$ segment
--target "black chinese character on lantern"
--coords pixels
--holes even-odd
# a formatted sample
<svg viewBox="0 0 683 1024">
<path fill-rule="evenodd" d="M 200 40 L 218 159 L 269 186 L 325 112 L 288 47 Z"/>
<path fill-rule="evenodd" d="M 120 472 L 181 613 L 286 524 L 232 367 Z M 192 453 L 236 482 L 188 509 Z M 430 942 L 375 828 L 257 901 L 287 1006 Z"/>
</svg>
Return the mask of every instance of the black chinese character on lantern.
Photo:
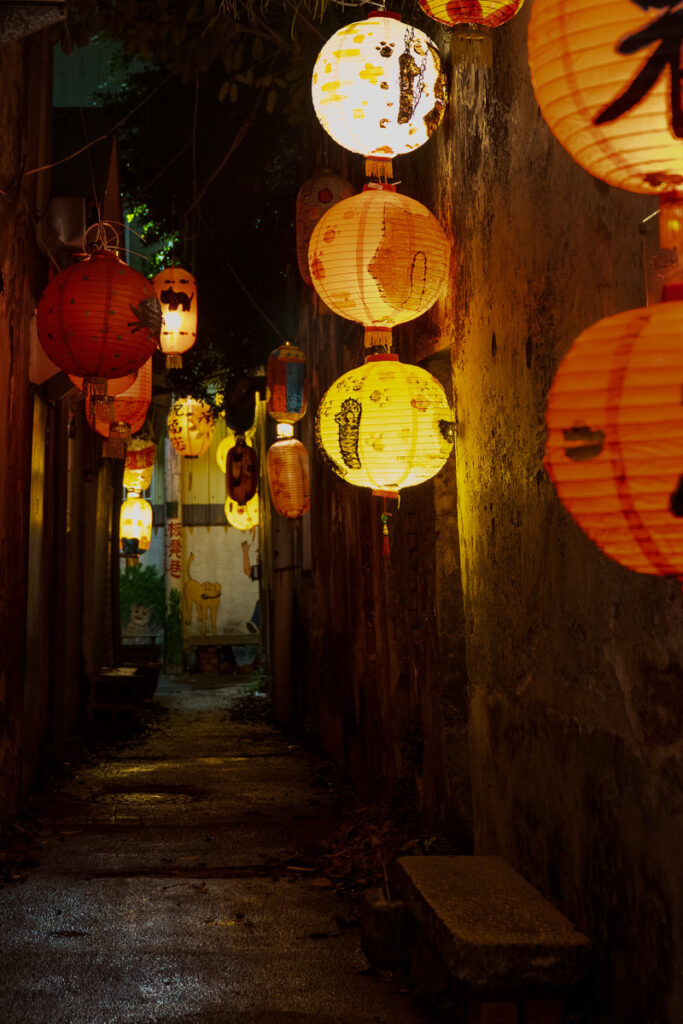
<svg viewBox="0 0 683 1024">
<path fill-rule="evenodd" d="M 683 48 L 683 2 L 679 0 L 631 0 L 644 11 L 655 9 L 667 9 L 664 13 L 644 28 L 622 39 L 617 46 L 617 52 L 623 55 L 633 54 L 655 43 L 659 44 L 625 91 L 595 117 L 593 122 L 597 125 L 615 121 L 628 112 L 645 97 L 668 66 L 671 78 L 670 91 L 673 133 L 683 139 L 683 112 L 681 108 L 681 52 Z"/>
</svg>

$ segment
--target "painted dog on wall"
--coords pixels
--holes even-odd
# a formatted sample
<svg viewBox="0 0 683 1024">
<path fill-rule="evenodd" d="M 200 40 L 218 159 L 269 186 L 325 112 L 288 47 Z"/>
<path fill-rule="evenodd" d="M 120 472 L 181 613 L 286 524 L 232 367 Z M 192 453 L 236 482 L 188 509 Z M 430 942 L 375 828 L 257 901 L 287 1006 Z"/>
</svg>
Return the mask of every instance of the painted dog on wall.
<svg viewBox="0 0 683 1024">
<path fill-rule="evenodd" d="M 194 579 L 191 575 L 191 565 L 195 554 L 190 553 L 186 566 L 188 578 L 183 587 L 183 603 L 184 617 L 186 625 L 191 625 L 193 612 L 196 606 L 202 636 L 207 632 L 207 611 L 210 618 L 211 633 L 216 634 L 216 627 L 217 613 L 221 598 L 221 584 L 207 581 L 201 582 Z"/>
</svg>

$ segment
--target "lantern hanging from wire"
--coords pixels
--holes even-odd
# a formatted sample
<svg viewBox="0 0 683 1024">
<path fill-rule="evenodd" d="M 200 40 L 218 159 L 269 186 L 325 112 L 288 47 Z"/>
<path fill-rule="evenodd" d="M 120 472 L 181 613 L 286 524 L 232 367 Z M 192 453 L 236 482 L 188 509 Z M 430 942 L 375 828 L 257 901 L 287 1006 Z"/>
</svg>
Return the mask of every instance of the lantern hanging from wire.
<svg viewBox="0 0 683 1024">
<path fill-rule="evenodd" d="M 107 381 L 125 376 L 139 369 L 151 356 L 158 344 L 161 325 L 161 311 L 152 285 L 143 275 L 129 267 L 111 251 L 101 250 L 57 273 L 45 289 L 38 304 L 37 323 L 39 338 L 47 355 L 63 371 L 83 378 L 85 395 L 107 395 Z"/>
<path fill-rule="evenodd" d="M 136 494 L 129 497 L 121 504 L 119 532 L 119 546 L 126 559 L 126 565 L 137 565 L 139 555 L 148 550 L 151 543 L 153 519 L 153 512 L 151 504 Z"/>
<path fill-rule="evenodd" d="M 103 395 L 90 389 L 86 397 L 89 408 L 93 408 L 100 420 L 112 422 L 113 416 L 113 401 L 114 397 L 121 394 L 132 386 L 136 379 L 138 374 L 137 370 L 132 373 L 122 377 L 107 381 L 107 394 Z M 85 378 L 70 374 L 69 379 L 76 388 L 85 394 L 86 384 Z"/>
<path fill-rule="evenodd" d="M 86 399 L 86 415 L 92 428 L 105 439 L 102 448 L 103 457 L 118 459 L 124 459 L 127 445 L 132 435 L 143 427 L 152 396 L 152 359 L 150 358 L 139 371 L 135 379 L 128 389 L 113 398 L 113 410 L 111 420 L 101 417 L 99 411 L 100 405 L 94 398 Z"/>
<path fill-rule="evenodd" d="M 245 505 L 255 496 L 258 486 L 258 477 L 259 465 L 257 453 L 252 445 L 248 443 L 243 436 L 238 436 L 232 446 L 228 449 L 226 461 L 226 495 L 238 505 Z"/>
<path fill-rule="evenodd" d="M 205 402 L 187 396 L 174 401 L 167 421 L 167 431 L 170 442 L 179 454 L 187 458 L 196 458 L 203 454 L 210 446 L 214 430 L 214 420 L 210 406 Z"/>
<path fill-rule="evenodd" d="M 314 230 L 309 249 L 309 265 L 314 287 L 325 303 L 337 314 L 365 325 L 365 347 L 391 345 L 391 329 L 424 313 L 436 302 L 447 280 L 450 258 L 450 244 L 439 222 L 427 208 L 415 200 L 397 193 L 394 186 L 370 183 L 358 194 L 337 204 L 323 216 Z"/>
<path fill-rule="evenodd" d="M 587 329 L 575 341 L 559 367 L 549 393 L 546 414 L 548 432 L 544 464 L 562 502 L 583 531 L 609 557 L 635 571 L 683 579 L 683 411 L 681 396 L 683 389 L 683 284 L 668 284 L 663 291 L 667 301 L 605 318 Z"/>
<path fill-rule="evenodd" d="M 156 446 L 151 440 L 133 437 L 126 449 L 123 479 L 123 486 L 131 491 L 135 491 L 140 494 L 151 486 L 157 451 Z"/>
<path fill-rule="evenodd" d="M 393 177 L 392 158 L 413 151 L 426 142 L 439 127 L 447 105 L 446 79 L 437 47 L 427 35 L 417 28 L 401 21 L 395 12 L 374 11 L 365 20 L 352 23 L 337 31 L 322 47 L 315 64 L 312 79 L 312 93 L 315 112 L 324 129 L 342 147 L 366 157 L 367 176 Z"/>
<path fill-rule="evenodd" d="M 279 422 L 294 423 L 301 419 L 306 413 L 308 387 L 306 366 L 307 362 L 303 352 L 298 346 L 286 342 L 272 351 L 266 364 L 267 411 L 272 418 Z"/>
<path fill-rule="evenodd" d="M 298 519 L 310 509 L 310 473 L 308 453 L 303 443 L 293 437 L 293 426 L 288 423 L 278 423 L 278 439 L 269 448 L 267 454 L 267 471 L 271 500 L 276 512 L 288 519 Z"/>
<path fill-rule="evenodd" d="M 312 284 L 308 263 L 308 250 L 312 231 L 322 216 L 336 203 L 355 194 L 356 190 L 351 183 L 339 175 L 327 170 L 323 170 L 303 183 L 298 192 L 296 202 L 296 235 L 297 257 L 300 274 L 307 285 Z"/>
<path fill-rule="evenodd" d="M 162 323 L 159 346 L 166 355 L 166 368 L 178 368 L 182 366 L 182 354 L 190 349 L 196 341 L 197 325 L 197 310 L 196 281 L 192 274 L 180 267 L 173 266 L 161 271 L 154 276 L 153 282 L 162 313 Z"/>
<path fill-rule="evenodd" d="M 257 492 L 246 504 L 240 505 L 234 501 L 229 497 L 227 497 L 224 507 L 227 522 L 232 526 L 242 531 L 254 530 L 258 527 L 260 520 L 259 496 Z"/>
<path fill-rule="evenodd" d="M 609 184 L 638 193 L 662 193 L 683 184 L 683 113 L 680 90 L 681 32 L 677 17 L 669 8 L 662 14 L 662 4 L 635 3 L 630 0 L 534 0 L 529 24 L 528 51 L 532 82 L 538 105 L 552 133 L 584 169 Z M 643 9 L 648 6 L 660 8 L 649 12 Z"/>
<path fill-rule="evenodd" d="M 451 27 L 463 24 L 473 24 L 488 28 L 495 28 L 505 23 L 517 14 L 524 0 L 419 0 L 420 7 L 428 16 L 444 25 Z"/>
<path fill-rule="evenodd" d="M 254 447 L 254 437 L 256 430 L 255 423 L 250 430 L 243 434 L 236 433 L 229 428 L 226 435 L 217 446 L 215 455 L 216 459 L 216 463 L 221 472 L 225 474 L 227 471 L 227 459 L 230 448 L 233 447 L 238 437 L 243 439 L 249 446 Z"/>
</svg>

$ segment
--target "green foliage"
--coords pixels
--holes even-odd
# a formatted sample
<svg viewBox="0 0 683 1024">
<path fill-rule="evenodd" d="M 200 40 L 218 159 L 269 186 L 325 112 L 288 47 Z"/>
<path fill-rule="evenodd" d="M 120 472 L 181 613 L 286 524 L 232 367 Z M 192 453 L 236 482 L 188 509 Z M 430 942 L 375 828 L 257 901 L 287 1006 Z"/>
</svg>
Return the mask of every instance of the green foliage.
<svg viewBox="0 0 683 1024">
<path fill-rule="evenodd" d="M 167 670 L 171 670 L 175 668 L 182 668 L 182 621 L 181 594 L 179 589 L 174 588 L 169 591 L 164 626 L 164 663 Z"/>
<path fill-rule="evenodd" d="M 132 606 L 137 605 L 152 608 L 152 618 L 149 625 L 155 629 L 160 628 L 164 623 L 166 611 L 165 604 L 165 588 L 164 581 L 154 566 L 138 564 L 134 566 L 127 566 L 120 576 L 120 606 L 121 622 L 124 627 L 130 620 Z"/>
</svg>

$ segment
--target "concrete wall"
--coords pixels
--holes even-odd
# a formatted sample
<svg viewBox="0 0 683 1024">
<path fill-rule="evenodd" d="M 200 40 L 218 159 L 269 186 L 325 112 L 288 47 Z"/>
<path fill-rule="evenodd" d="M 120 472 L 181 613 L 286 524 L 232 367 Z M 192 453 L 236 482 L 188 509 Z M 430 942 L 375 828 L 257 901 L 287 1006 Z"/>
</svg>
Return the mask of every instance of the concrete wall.
<svg viewBox="0 0 683 1024">
<path fill-rule="evenodd" d="M 473 845 L 477 852 L 501 854 L 595 940 L 598 958 L 596 997 L 620 1024 L 646 1020 L 672 1024 L 683 1019 L 683 842 L 683 599 L 675 582 L 635 575 L 605 558 L 566 514 L 542 468 L 545 400 L 558 363 L 579 331 L 605 315 L 645 303 L 639 223 L 657 203 L 609 188 L 582 171 L 551 137 L 534 102 L 526 60 L 526 10 L 493 36 L 494 68 L 454 68 L 449 122 L 423 150 L 396 163 L 401 190 L 428 204 L 454 239 L 455 254 L 449 292 L 433 311 L 396 335 L 403 358 L 421 359 L 439 376 L 450 357 L 457 418 L 456 457 L 433 483 L 407 491 L 394 521 L 393 556 L 382 565 L 376 511 L 370 496 L 338 482 L 312 450 L 312 574 L 301 573 L 297 589 L 298 657 L 304 714 L 365 794 L 413 796 L 428 822 L 467 842 L 471 780 Z M 334 317 L 313 320 L 307 292 L 300 334 L 312 357 L 313 405 L 334 377 L 361 360 L 359 331 Z M 419 15 L 414 19 L 447 49 L 447 35 Z M 335 170 L 356 166 L 334 148 Z M 310 420 L 302 434 L 313 445 Z"/>
</svg>

